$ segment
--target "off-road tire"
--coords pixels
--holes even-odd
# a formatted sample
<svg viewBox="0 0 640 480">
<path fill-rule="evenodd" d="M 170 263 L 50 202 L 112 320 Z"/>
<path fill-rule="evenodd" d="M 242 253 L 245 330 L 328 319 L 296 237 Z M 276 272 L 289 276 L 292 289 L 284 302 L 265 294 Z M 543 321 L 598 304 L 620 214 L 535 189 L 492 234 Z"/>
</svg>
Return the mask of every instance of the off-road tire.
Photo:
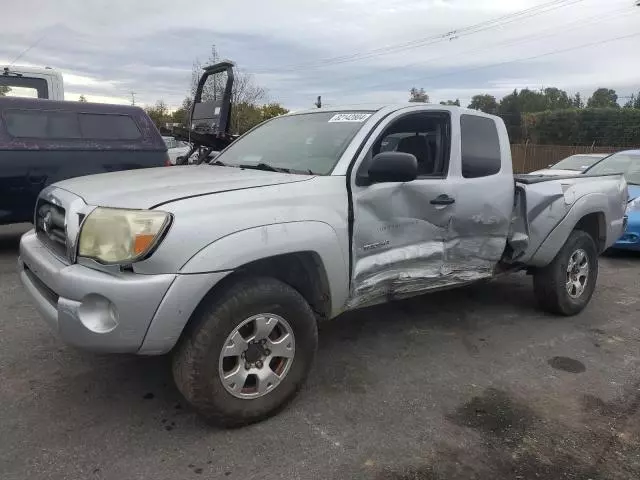
<svg viewBox="0 0 640 480">
<path fill-rule="evenodd" d="M 572 231 L 564 245 L 550 264 L 534 272 L 534 292 L 538 302 L 545 311 L 555 314 L 566 316 L 576 315 L 584 309 L 589 302 L 594 292 L 598 274 L 598 250 L 594 239 L 586 232 L 579 230 Z M 584 250 L 588 256 L 589 268 L 587 283 L 583 292 L 578 298 L 572 298 L 569 294 L 566 287 L 567 267 L 571 256 L 578 249 Z"/>
<path fill-rule="evenodd" d="M 174 380 L 179 390 L 190 404 L 204 417 L 215 425 L 228 428 L 241 426 L 260 421 L 278 412 L 293 398 L 304 382 L 312 365 L 317 349 L 317 328 L 316 319 L 309 305 L 297 291 L 284 283 L 269 277 L 240 279 L 225 289 L 206 298 L 196 311 L 173 354 L 172 365 Z M 218 369 L 221 350 L 229 334 L 244 320 L 251 316 L 266 312 L 278 315 L 286 320 L 293 330 L 295 341 L 295 353 L 289 371 L 276 388 L 263 396 L 251 399 L 237 398 L 227 391 L 221 381 Z"/>
</svg>

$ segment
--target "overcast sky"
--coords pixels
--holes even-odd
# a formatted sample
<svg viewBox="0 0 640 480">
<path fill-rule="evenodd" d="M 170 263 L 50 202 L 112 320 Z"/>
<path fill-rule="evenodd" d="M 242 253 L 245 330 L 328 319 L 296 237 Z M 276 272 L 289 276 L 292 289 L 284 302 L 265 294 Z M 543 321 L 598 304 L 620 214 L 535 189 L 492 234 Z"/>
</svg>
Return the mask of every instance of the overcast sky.
<svg viewBox="0 0 640 480">
<path fill-rule="evenodd" d="M 193 59 L 206 60 L 212 44 L 216 44 L 221 56 L 235 61 L 239 69 L 254 74 L 256 82 L 268 90 L 269 99 L 294 109 L 310 107 L 318 94 L 326 104 L 406 101 L 410 87 L 423 87 L 434 101 L 459 98 L 465 105 L 475 93 L 489 93 L 500 97 L 516 88 L 555 86 L 587 96 L 597 87 L 615 88 L 621 97 L 640 91 L 640 9 L 634 0 L 320 0 L 221 1 L 169 0 L 20 0 L 0 5 L 0 64 L 9 63 L 28 47 L 33 46 L 15 65 L 52 66 L 64 73 L 66 100 L 76 100 L 81 93 L 91 101 L 129 102 L 131 90 L 140 104 L 150 104 L 161 98 L 171 106 L 178 106 L 189 90 Z M 481 24 L 505 16 L 501 22 Z M 527 9 L 533 9 L 516 17 L 512 15 Z"/>
</svg>

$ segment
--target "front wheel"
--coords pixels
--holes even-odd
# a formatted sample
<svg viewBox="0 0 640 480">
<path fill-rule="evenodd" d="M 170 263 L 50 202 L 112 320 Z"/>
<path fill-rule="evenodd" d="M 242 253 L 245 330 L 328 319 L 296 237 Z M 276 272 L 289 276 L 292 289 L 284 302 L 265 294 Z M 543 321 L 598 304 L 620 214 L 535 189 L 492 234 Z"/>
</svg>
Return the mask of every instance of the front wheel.
<svg viewBox="0 0 640 480">
<path fill-rule="evenodd" d="M 173 363 L 174 379 L 179 390 L 198 412 L 216 425 L 231 427 L 252 423 L 268 417 L 284 406 L 296 393 L 306 378 L 317 349 L 317 328 L 315 316 L 306 301 L 296 290 L 273 278 L 254 278 L 241 280 L 204 303 L 198 310 L 189 328 L 174 354 Z"/>
<path fill-rule="evenodd" d="M 598 273 L 598 252 L 595 242 L 591 236 L 584 231 L 574 230 L 554 259 L 549 265 L 536 271 L 534 275 L 534 290 L 536 298 L 543 308 L 551 313 L 569 316 L 574 315 L 582 311 L 589 302 L 594 291 Z"/>
</svg>

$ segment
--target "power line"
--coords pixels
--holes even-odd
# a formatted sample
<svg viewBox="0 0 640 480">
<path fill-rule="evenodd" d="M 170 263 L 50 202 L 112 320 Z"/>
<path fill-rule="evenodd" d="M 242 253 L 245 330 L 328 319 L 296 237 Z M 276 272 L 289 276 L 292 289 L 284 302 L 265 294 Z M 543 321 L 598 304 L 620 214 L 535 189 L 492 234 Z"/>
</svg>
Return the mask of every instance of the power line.
<svg viewBox="0 0 640 480">
<path fill-rule="evenodd" d="M 535 11 L 549 6 L 558 5 L 554 8 L 562 7 L 565 2 L 577 3 L 585 0 L 555 0 L 548 3 L 503 16 L 459 29 L 441 33 L 435 35 L 398 44 L 383 47 L 366 52 L 357 53 L 349 55 L 320 60 L 321 64 L 307 64 L 300 65 L 300 68 L 313 68 L 314 66 L 325 66 L 325 64 L 343 63 L 348 60 L 356 60 L 389 53 L 395 53 L 396 50 L 406 48 L 415 48 L 429 44 L 436 43 L 448 38 L 452 38 L 453 33 L 459 36 L 463 32 L 476 29 L 480 27 L 492 24 L 514 17 L 518 17 L 530 13 L 535 13 Z M 287 71 L 287 67 L 282 67 Z M 293 70 L 297 69 L 294 65 Z M 537 14 L 542 13 L 546 12 L 538 12 Z"/>
<path fill-rule="evenodd" d="M 286 72 L 318 68 L 361 60 L 426 46 L 452 39 L 470 35 L 506 25 L 518 21 L 582 2 L 586 0 L 554 0 L 540 5 L 475 24 L 411 41 L 390 45 L 367 51 L 343 56 L 328 58 L 305 64 L 291 65 L 278 68 L 270 68 L 255 73 Z"/>
<path fill-rule="evenodd" d="M 456 53 L 456 55 L 466 54 L 485 51 L 497 47 L 506 47 L 540 39 L 541 34 L 561 29 L 555 33 L 551 33 L 546 37 L 568 32 L 573 30 L 581 28 L 595 22 L 601 22 L 605 19 L 613 18 L 625 13 L 631 9 L 628 6 L 623 8 L 584 18 L 559 26 L 537 31 L 536 33 L 517 38 L 475 48 Z M 379 75 L 383 73 L 395 71 L 402 69 L 426 64 L 438 60 L 451 58 L 451 54 L 446 54 L 410 63 L 399 67 L 397 66 L 376 70 L 374 74 Z M 363 78 L 368 78 L 372 75 L 368 73 L 354 76 L 345 76 L 337 78 L 332 78 L 332 83 L 357 80 Z M 352 90 L 346 91 L 355 91 L 356 87 Z M 577 25 L 574 27 L 569 27 L 573 25 Z"/>
<path fill-rule="evenodd" d="M 475 67 L 468 68 L 425 77 L 416 77 L 416 79 L 421 81 L 444 77 L 472 71 L 475 71 L 527 61 L 576 50 L 609 43 L 635 37 L 640 36 L 640 32 L 601 40 L 563 49 L 559 49 L 528 57 L 520 58 L 496 63 Z M 391 85 L 397 81 L 392 82 L 388 82 L 371 85 L 367 88 L 386 86 Z"/>
</svg>

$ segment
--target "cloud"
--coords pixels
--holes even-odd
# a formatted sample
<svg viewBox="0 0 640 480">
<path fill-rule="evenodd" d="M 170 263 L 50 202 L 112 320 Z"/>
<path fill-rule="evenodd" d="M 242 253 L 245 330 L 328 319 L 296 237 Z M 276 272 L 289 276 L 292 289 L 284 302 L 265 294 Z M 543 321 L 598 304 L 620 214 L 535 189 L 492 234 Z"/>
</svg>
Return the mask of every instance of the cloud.
<svg viewBox="0 0 640 480">
<path fill-rule="evenodd" d="M 328 103 L 403 102 L 412 86 L 425 88 L 433 100 L 466 99 L 481 91 L 502 96 L 516 88 L 552 85 L 589 95 L 598 86 L 611 86 L 624 96 L 640 89 L 640 65 L 636 60 L 640 36 L 607 43 L 609 39 L 638 32 L 640 9 L 629 0 L 565 0 L 550 4 L 549 0 L 323 0 L 312 2 L 286 0 L 229 2 L 149 0 L 104 2 L 99 0 L 42 2 L 35 0 L 25 0 L 2 6 L 3 28 L 0 32 L 0 63 L 8 62 L 37 41 L 18 63 L 54 67 L 63 72 L 69 97 L 85 94 L 90 100 L 126 101 L 134 91 L 139 102 L 150 105 L 160 98 L 175 108 L 189 92 L 193 59 L 206 59 L 214 43 L 222 56 L 233 59 L 242 70 L 255 73 L 255 81 L 268 89 L 270 99 L 295 109 L 309 107 L 319 94 Z M 525 16 L 504 18 L 500 26 L 485 22 L 533 7 Z M 464 30 L 468 25 L 481 25 L 473 30 Z M 404 43 L 406 48 L 387 48 Z"/>
</svg>

